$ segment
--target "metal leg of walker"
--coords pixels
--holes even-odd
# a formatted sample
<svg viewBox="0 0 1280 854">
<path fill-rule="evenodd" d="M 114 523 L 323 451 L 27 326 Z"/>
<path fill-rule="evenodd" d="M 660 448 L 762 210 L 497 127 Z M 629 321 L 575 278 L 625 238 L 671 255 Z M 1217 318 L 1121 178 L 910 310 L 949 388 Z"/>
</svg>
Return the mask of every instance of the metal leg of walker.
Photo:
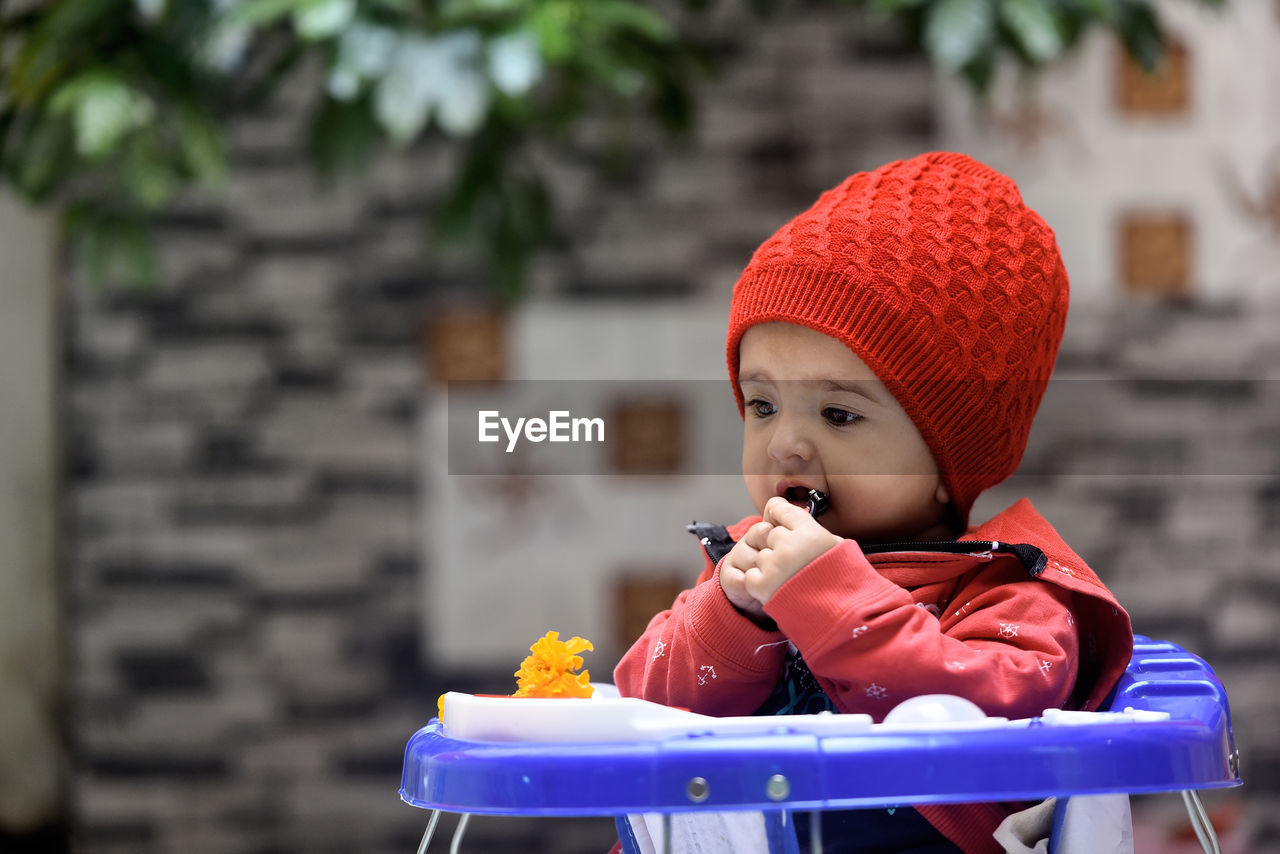
<svg viewBox="0 0 1280 854">
<path fill-rule="evenodd" d="M 426 854 L 439 821 L 441 810 L 432 810 L 430 819 L 419 846 L 416 854 Z"/>
<path fill-rule="evenodd" d="M 823 848 L 821 818 L 821 811 L 815 810 L 810 813 L 810 848 L 811 854 L 823 854 Z"/>
<path fill-rule="evenodd" d="M 450 849 L 450 854 L 456 854 L 460 850 L 461 842 L 471 815 L 469 814 L 462 814 L 456 827 L 452 839 Z"/>
<path fill-rule="evenodd" d="M 1216 832 L 1200 798 L 1197 792 L 1193 790 L 1183 790 L 1181 794 L 1190 818 L 1192 826 L 1205 854 L 1222 854 Z"/>
<path fill-rule="evenodd" d="M 426 830 L 419 845 L 417 854 L 426 854 L 433 837 L 440 818 L 441 810 L 433 810 Z M 468 823 L 471 816 L 470 814 L 461 814 L 452 838 L 450 848 L 450 854 L 457 854 Z"/>
<path fill-rule="evenodd" d="M 674 843 L 672 838 L 673 828 L 673 819 L 672 814 L 665 811 L 662 815 L 662 854 L 670 854 L 674 849 Z"/>
</svg>

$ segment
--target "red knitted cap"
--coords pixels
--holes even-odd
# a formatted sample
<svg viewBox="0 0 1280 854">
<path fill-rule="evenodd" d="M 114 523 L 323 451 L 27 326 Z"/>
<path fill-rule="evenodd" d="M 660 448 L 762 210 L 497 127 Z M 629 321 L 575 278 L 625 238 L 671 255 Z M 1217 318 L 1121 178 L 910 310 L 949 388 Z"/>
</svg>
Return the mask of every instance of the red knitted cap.
<svg viewBox="0 0 1280 854">
<path fill-rule="evenodd" d="M 934 152 L 852 175 L 760 245 L 734 288 L 729 320 L 726 356 L 740 410 L 743 403 L 738 383 L 739 343 L 747 327 L 778 320 L 808 327 L 842 341 L 876 373 L 910 416 L 930 448 L 958 511 L 965 521 L 978 494 L 1012 474 L 1021 460 L 1033 419 L 1054 364 L 1068 309 L 1068 279 L 1051 229 L 1024 203 L 1013 180 L 962 154 Z"/>
</svg>

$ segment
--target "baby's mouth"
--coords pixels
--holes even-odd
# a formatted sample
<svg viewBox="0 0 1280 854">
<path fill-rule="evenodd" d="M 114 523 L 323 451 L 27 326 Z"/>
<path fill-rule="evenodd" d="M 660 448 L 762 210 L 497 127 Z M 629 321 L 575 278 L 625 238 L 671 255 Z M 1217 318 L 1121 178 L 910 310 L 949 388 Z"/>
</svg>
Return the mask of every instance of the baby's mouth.
<svg viewBox="0 0 1280 854">
<path fill-rule="evenodd" d="M 816 489 L 797 484 L 786 487 L 780 493 L 788 502 L 805 510 L 815 518 L 821 515 L 830 508 L 830 501 L 826 494 Z"/>
<path fill-rule="evenodd" d="M 792 504 L 807 510 L 809 505 L 809 497 L 810 489 L 802 485 L 793 485 L 783 489 L 780 494 L 787 501 Z"/>
</svg>

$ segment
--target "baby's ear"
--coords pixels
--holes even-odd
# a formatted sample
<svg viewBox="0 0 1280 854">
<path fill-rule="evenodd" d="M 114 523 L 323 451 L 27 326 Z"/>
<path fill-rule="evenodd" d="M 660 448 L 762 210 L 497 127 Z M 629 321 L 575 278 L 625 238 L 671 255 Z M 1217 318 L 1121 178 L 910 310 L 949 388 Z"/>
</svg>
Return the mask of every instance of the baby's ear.
<svg viewBox="0 0 1280 854">
<path fill-rule="evenodd" d="M 939 504 L 944 505 L 949 504 L 951 500 L 949 492 L 944 483 L 940 481 L 935 492 L 935 499 Z"/>
</svg>

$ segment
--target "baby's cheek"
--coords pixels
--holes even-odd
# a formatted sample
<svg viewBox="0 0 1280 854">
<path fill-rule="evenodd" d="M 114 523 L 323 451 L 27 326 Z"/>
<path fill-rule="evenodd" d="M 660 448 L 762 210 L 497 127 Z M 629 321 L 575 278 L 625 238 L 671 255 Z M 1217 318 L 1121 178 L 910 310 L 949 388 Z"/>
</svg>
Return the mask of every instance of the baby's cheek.
<svg viewBox="0 0 1280 854">
<path fill-rule="evenodd" d="M 772 488 L 767 476 L 748 472 L 743 475 L 749 497 L 757 513 L 762 515 L 764 506 L 772 495 Z"/>
</svg>

